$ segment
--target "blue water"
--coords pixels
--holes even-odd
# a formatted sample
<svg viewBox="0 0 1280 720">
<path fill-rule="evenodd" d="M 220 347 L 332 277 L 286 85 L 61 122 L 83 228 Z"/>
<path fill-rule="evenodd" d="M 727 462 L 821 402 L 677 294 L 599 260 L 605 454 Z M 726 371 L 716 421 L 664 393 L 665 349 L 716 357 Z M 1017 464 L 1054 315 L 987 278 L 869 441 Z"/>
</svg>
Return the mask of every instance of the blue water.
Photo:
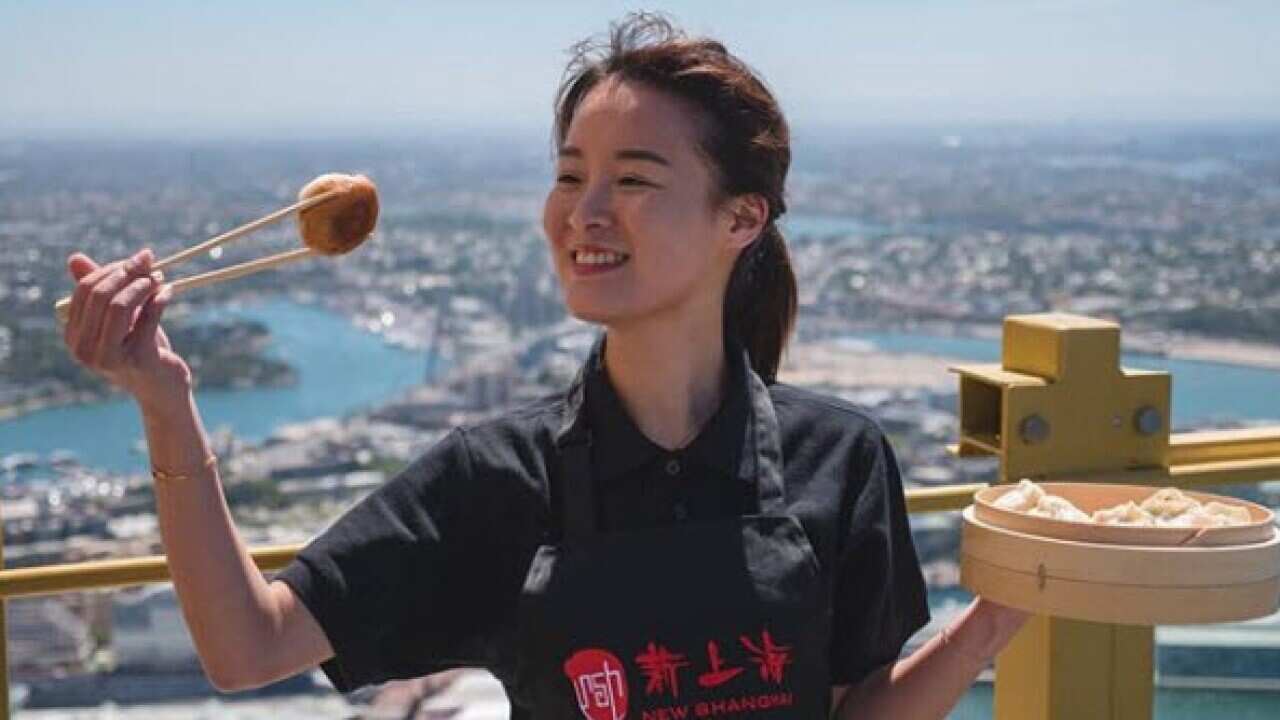
<svg viewBox="0 0 1280 720">
<path fill-rule="evenodd" d="M 387 346 L 379 336 L 361 330 L 336 313 L 280 299 L 208 314 L 210 318 L 235 316 L 258 320 L 269 326 L 273 337 L 268 353 L 291 364 L 298 372 L 298 382 L 291 387 L 197 392 L 197 400 L 207 430 L 228 426 L 236 435 L 252 442 L 266 438 L 278 425 L 329 416 L 340 416 L 387 399 L 425 379 L 427 355 Z M 84 465 L 120 472 L 146 472 L 145 457 L 132 448 L 143 435 L 140 417 L 132 400 L 122 399 L 95 404 L 49 409 L 0 423 L 0 455 L 16 452 L 36 452 L 43 456 L 56 449 L 70 449 Z"/>
<path fill-rule="evenodd" d="M 1253 368 L 1219 363 L 1168 359 L 1151 355 L 1125 354 L 1121 362 L 1128 369 L 1168 370 L 1172 375 L 1172 414 L 1174 426 L 1184 426 L 1209 420 L 1225 418 L 1280 421 L 1280 371 Z M 858 333 L 851 337 L 874 343 L 877 347 L 890 352 L 927 354 L 977 362 L 1000 362 L 999 340 L 962 337 L 951 337 L 906 333 Z"/>
<path fill-rule="evenodd" d="M 251 441 L 261 440 L 280 424 L 348 413 L 376 404 L 423 380 L 428 366 L 427 355 L 385 345 L 378 336 L 362 331 L 335 313 L 282 300 L 275 300 L 219 313 L 258 320 L 269 326 L 274 340 L 268 352 L 292 364 L 299 371 L 299 383 L 287 388 L 198 392 L 198 401 L 207 429 L 227 426 L 237 435 Z M 36 452 L 43 456 L 57 449 L 71 449 L 84 464 L 119 472 L 145 472 L 145 458 L 133 448 L 144 432 L 133 402 L 124 399 L 98 404 L 51 409 L 0 423 L 0 455 L 16 452 Z M 1215 418 L 1280 419 L 1280 372 L 1224 364 L 1173 360 L 1149 356 L 1125 356 L 1127 367 L 1170 370 L 1173 374 L 1173 424 L 1186 425 Z M 931 354 L 978 362 L 999 361 L 998 340 L 902 333 L 858 333 L 852 337 L 872 342 L 886 351 Z"/>
</svg>

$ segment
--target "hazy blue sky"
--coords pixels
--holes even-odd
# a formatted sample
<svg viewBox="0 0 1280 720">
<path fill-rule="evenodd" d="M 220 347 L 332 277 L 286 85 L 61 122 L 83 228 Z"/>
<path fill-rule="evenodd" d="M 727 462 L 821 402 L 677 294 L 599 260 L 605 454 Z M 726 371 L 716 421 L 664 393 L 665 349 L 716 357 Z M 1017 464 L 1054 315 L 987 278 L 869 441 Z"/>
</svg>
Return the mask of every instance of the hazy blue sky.
<svg viewBox="0 0 1280 720">
<path fill-rule="evenodd" d="M 633 8 L 664 9 L 693 32 L 716 35 L 765 75 L 796 126 L 990 123 L 1280 121 L 1280 1 L 1125 0 L 944 2 L 940 0 L 637 3 L 612 1 L 320 2 L 222 0 L 214 2 L 87 2 L 3 0 L 0 4 L 0 131 L 7 134 L 220 135 L 409 131 L 480 125 L 544 131 L 567 47 Z"/>
</svg>

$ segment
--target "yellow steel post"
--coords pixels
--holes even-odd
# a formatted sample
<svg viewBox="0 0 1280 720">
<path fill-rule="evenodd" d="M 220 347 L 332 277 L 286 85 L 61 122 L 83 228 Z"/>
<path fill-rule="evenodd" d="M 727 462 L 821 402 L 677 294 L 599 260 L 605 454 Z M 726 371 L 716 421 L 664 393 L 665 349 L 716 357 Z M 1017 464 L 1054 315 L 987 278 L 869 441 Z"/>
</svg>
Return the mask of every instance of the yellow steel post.
<svg viewBox="0 0 1280 720">
<path fill-rule="evenodd" d="M 1024 477 L 1044 479 L 1078 475 L 1080 480 L 1121 475 L 1131 482 L 1168 482 L 1170 391 L 1169 373 L 1126 370 L 1120 367 L 1120 328 L 1114 323 L 1078 316 L 1050 313 L 1005 318 L 1001 364 L 959 366 L 961 435 L 957 451 L 960 455 L 993 454 L 1001 458 L 999 482 L 1013 482 Z M 1152 717 L 1154 631 L 1150 626 L 1121 626 L 1036 616 L 996 660 L 995 715 L 998 720 L 1129 720 Z"/>
</svg>

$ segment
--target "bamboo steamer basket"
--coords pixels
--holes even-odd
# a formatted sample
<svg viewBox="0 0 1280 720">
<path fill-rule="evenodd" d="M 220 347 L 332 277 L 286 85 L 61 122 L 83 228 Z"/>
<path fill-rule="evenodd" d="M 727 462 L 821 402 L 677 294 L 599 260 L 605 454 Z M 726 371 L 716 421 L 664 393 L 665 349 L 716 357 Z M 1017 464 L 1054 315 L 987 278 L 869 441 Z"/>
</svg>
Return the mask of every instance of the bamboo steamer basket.
<svg viewBox="0 0 1280 720">
<path fill-rule="evenodd" d="M 1002 604 L 1037 613 L 1096 622 L 1143 625 L 1212 623 L 1242 620 L 1268 615 L 1280 608 L 1280 535 L 1276 531 L 1274 514 L 1266 507 L 1231 498 L 1193 492 L 1185 493 L 1203 503 L 1211 500 L 1248 508 L 1252 521 L 1249 525 L 1218 528 L 1188 528 L 1107 526 L 1042 518 L 994 507 L 993 502 L 1016 485 L 987 488 L 976 495 L 974 504 L 964 510 L 961 551 L 961 583 L 973 592 Z M 1127 502 L 1139 502 L 1156 491 L 1156 487 L 1077 483 L 1042 483 L 1044 492 L 1064 497 L 1086 513 Z"/>
</svg>

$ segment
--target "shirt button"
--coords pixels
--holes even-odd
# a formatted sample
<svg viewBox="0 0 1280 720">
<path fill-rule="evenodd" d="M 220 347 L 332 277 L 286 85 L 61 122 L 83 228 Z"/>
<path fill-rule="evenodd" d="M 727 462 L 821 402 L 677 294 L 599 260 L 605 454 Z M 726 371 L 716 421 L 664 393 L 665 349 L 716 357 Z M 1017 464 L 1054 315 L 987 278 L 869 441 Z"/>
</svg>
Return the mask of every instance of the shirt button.
<svg viewBox="0 0 1280 720">
<path fill-rule="evenodd" d="M 688 519 L 689 515 L 686 505 L 682 502 L 678 502 L 675 506 L 673 512 L 674 518 L 678 521 L 684 521 Z"/>
<path fill-rule="evenodd" d="M 679 461 L 675 459 L 670 459 L 666 465 L 665 469 L 668 475 L 675 476 L 679 474 L 681 469 Z"/>
</svg>

